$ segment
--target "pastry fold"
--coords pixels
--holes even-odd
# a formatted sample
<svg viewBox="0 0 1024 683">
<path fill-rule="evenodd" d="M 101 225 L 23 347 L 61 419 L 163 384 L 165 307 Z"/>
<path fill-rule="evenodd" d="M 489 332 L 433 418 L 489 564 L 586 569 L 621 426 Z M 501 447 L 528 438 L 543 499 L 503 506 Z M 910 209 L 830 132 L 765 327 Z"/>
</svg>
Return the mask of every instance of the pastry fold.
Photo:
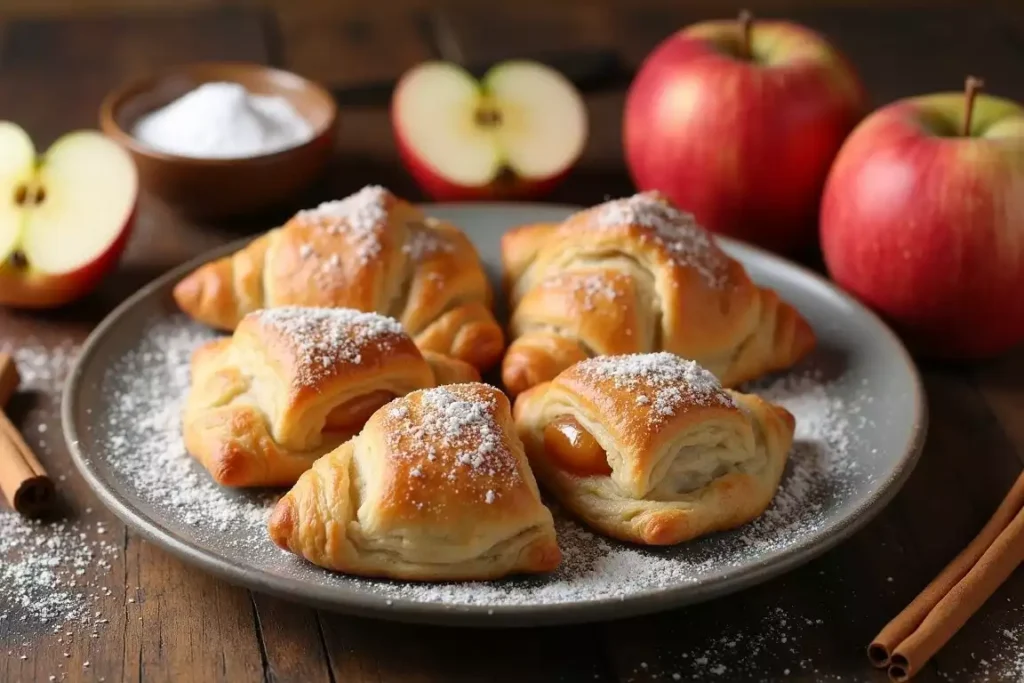
<svg viewBox="0 0 1024 683">
<path fill-rule="evenodd" d="M 483 371 L 497 362 L 504 348 L 504 334 L 491 312 L 493 292 L 476 251 L 464 234 L 453 225 L 425 216 L 420 210 L 380 186 L 368 186 L 349 197 L 297 213 L 286 224 L 259 237 L 234 254 L 203 265 L 179 282 L 172 293 L 178 306 L 192 318 L 219 329 L 232 331 L 245 315 L 259 309 L 286 306 L 334 307 L 381 313 L 398 319 L 420 348 L 463 360 Z"/>
<path fill-rule="evenodd" d="M 440 383 L 474 381 L 480 376 L 471 365 L 430 352 L 421 352 L 396 320 L 376 314 L 341 308 L 284 307 L 253 312 L 244 317 L 231 336 L 208 342 L 197 349 L 191 359 L 191 384 L 183 415 L 183 429 L 186 448 L 221 485 L 242 487 L 290 485 L 321 456 L 359 431 L 376 408 L 398 396 Z"/>
<path fill-rule="evenodd" d="M 789 412 L 756 396 L 722 388 L 717 379 L 700 365 L 665 352 L 599 357 L 576 363 L 553 379 L 531 388 L 517 398 L 514 411 L 515 424 L 539 481 L 568 509 L 597 531 L 621 540 L 652 545 L 675 544 L 714 532 L 734 528 L 759 516 L 771 502 L 781 478 L 793 437 L 795 421 Z M 592 439 L 601 462 L 588 461 L 585 469 L 561 451 L 579 448 Z M 550 429 L 570 424 L 566 447 L 552 440 Z"/>
<path fill-rule="evenodd" d="M 551 514 L 541 501 L 538 488 L 513 425 L 508 399 L 495 388 L 475 382 L 412 392 L 376 411 L 360 434 L 320 459 L 276 505 L 269 523 L 269 533 L 276 545 L 327 569 L 351 574 L 412 580 L 486 580 L 517 573 L 548 572 L 557 567 L 561 559 Z"/>
<path fill-rule="evenodd" d="M 559 224 L 531 224 L 511 230 L 501 238 L 504 279 L 511 310 L 510 343 L 502 364 L 502 381 L 513 395 L 550 378 L 581 359 L 602 355 L 667 351 L 698 361 L 729 387 L 796 363 L 815 346 L 815 334 L 804 318 L 773 291 L 756 286 L 740 263 L 720 250 L 713 236 L 657 192 L 650 192 L 612 201 L 581 211 Z"/>
</svg>

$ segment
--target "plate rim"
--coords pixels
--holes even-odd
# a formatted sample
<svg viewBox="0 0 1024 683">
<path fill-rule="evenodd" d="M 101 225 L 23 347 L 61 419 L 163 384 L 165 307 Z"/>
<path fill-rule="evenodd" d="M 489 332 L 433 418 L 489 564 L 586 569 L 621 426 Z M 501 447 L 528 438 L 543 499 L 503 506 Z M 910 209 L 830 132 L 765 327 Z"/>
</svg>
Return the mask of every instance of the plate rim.
<svg viewBox="0 0 1024 683">
<path fill-rule="evenodd" d="M 489 605 L 425 602 L 352 589 L 339 592 L 335 586 L 309 584 L 293 577 L 277 576 L 227 561 L 168 529 L 110 486 L 91 465 L 91 459 L 81 451 L 75 418 L 84 367 L 107 335 L 137 303 L 205 263 L 231 253 L 260 236 L 256 233 L 239 238 L 191 258 L 159 275 L 121 302 L 89 333 L 65 380 L 61 401 L 62 433 L 74 465 L 101 502 L 132 530 L 184 561 L 231 583 L 292 601 L 336 612 L 400 622 L 459 626 L 520 627 L 609 621 L 679 608 L 742 590 L 789 572 L 825 554 L 868 524 L 892 501 L 915 469 L 927 438 L 929 417 L 921 374 L 909 351 L 893 330 L 872 310 L 820 274 L 785 257 L 752 244 L 720 235 L 714 237 L 724 246 L 759 257 L 773 267 L 792 271 L 835 296 L 864 316 L 896 349 L 911 378 L 913 421 L 908 448 L 891 474 L 878 487 L 875 494 L 859 501 L 842 521 L 815 542 L 787 549 L 771 561 L 724 574 L 709 584 L 685 584 L 662 588 L 649 588 L 626 597 L 610 597 L 577 602 Z M 584 206 L 558 203 L 470 201 L 460 202 L 416 203 L 423 211 L 453 210 L 580 211 Z"/>
</svg>

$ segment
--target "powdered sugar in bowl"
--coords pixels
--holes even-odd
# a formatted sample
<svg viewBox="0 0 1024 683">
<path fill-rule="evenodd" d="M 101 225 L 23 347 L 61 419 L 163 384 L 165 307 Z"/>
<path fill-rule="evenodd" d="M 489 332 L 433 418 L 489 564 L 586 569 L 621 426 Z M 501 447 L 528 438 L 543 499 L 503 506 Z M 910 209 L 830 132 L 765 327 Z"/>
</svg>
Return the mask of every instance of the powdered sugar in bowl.
<svg viewBox="0 0 1024 683">
<path fill-rule="evenodd" d="M 184 214 L 211 218 L 245 214 L 281 206 L 318 178 L 333 153 L 338 111 L 332 96 L 322 86 L 292 73 L 257 64 L 237 63 L 200 63 L 168 70 L 131 83 L 106 97 L 99 114 L 103 130 L 129 150 L 138 166 L 142 188 Z"/>
</svg>

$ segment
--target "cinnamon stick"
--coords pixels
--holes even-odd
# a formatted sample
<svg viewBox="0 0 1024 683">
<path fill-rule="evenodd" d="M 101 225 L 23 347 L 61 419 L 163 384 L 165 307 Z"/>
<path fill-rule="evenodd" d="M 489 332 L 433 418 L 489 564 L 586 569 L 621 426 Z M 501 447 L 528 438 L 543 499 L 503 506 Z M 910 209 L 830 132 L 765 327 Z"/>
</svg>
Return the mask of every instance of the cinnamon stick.
<svg viewBox="0 0 1024 683">
<path fill-rule="evenodd" d="M 20 381 L 13 359 L 7 354 L 0 354 L 0 491 L 14 509 L 25 516 L 34 517 L 40 516 L 49 510 L 55 496 L 53 483 L 14 425 L 10 421 L 2 409 L 16 389 Z"/>
<path fill-rule="evenodd" d="M 894 650 L 889 671 L 890 679 L 898 683 L 907 681 L 939 650 L 1000 586 L 1020 564 L 1024 558 L 1024 510 L 1022 510 L 992 544 L 979 561 L 968 573 L 936 606 L 917 630 Z"/>
<path fill-rule="evenodd" d="M 0 353 L 0 411 L 2 411 L 20 384 L 20 377 L 13 359 L 8 353 Z"/>
<path fill-rule="evenodd" d="M 905 609 L 884 627 L 868 648 L 868 657 L 876 667 L 889 667 L 892 680 L 907 680 L 952 636 L 998 587 L 1020 562 L 1024 549 L 1024 476 L 1023 472 L 981 531 Z"/>
</svg>

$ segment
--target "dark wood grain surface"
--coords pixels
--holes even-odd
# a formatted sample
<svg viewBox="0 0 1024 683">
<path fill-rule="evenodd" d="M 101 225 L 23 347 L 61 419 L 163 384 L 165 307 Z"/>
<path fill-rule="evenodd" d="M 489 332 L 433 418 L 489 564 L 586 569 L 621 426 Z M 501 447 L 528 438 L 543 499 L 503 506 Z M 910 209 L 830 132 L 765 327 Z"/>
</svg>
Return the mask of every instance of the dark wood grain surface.
<svg viewBox="0 0 1024 683">
<path fill-rule="evenodd" d="M 908 483 L 890 506 L 861 532 L 819 559 L 767 584 L 711 602 L 650 617 L 575 627 L 497 631 L 400 625 L 320 612 L 234 587 L 185 565 L 125 530 L 75 474 L 57 428 L 32 439 L 48 469 L 59 476 L 66 518 L 102 521 L 121 550 L 105 570 L 90 566 L 83 577 L 100 597 L 94 609 L 108 618 L 97 638 L 76 626 L 69 638 L 13 620 L 0 620 L 0 681 L 208 681 L 383 682 L 739 680 L 884 681 L 866 662 L 864 645 L 980 528 L 1019 472 L 1024 460 L 1024 350 L 994 361 L 965 367 L 923 365 L 932 425 L 924 455 Z M 276 63 L 321 81 L 340 93 L 392 79 L 422 58 L 454 55 L 469 62 L 574 48 L 614 48 L 628 70 L 673 29 L 716 12 L 710 3 L 601 1 L 564 3 L 523 0 L 495 5 L 415 1 L 336 4 L 304 2 L 240 3 L 224 7 L 212 0 L 152 3 L 139 10 L 120 0 L 13 2 L 0 4 L 0 118 L 17 120 L 44 146 L 68 129 L 97 126 L 97 107 L 104 93 L 127 78 L 166 65 L 201 59 L 239 59 Z M 856 63 L 876 104 L 927 91 L 956 88 L 967 71 L 983 76 L 994 92 L 1024 101 L 1024 22 L 1016 2 L 973 4 L 864 2 L 845 10 L 808 2 L 766 2 L 762 13 L 790 17 L 825 31 Z M 125 295 L 179 262 L 238 235 L 266 228 L 293 210 L 379 182 L 414 200 L 421 197 L 397 162 L 385 106 L 371 100 L 342 107 L 336 160 L 323 182 L 280 212 L 229 225 L 191 224 L 147 199 L 120 270 L 84 301 L 63 311 L 31 314 L 0 311 L 0 344 L 63 348 L 80 341 Z M 1024 620 L 1024 572 L 1018 571 L 921 673 L 917 680 L 1008 680 L 993 663 L 1024 647 L 1002 634 Z M 614 84 L 587 93 L 593 133 L 580 166 L 551 199 L 588 204 L 632 190 L 623 168 L 619 132 L 624 90 Z M 58 395 L 19 395 L 10 413 L 28 434 L 53 417 Z M 0 606 L 12 597 L 0 585 Z"/>
</svg>

